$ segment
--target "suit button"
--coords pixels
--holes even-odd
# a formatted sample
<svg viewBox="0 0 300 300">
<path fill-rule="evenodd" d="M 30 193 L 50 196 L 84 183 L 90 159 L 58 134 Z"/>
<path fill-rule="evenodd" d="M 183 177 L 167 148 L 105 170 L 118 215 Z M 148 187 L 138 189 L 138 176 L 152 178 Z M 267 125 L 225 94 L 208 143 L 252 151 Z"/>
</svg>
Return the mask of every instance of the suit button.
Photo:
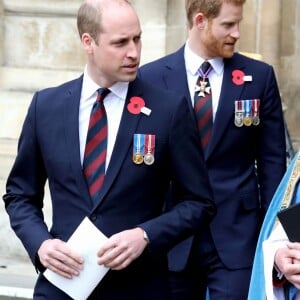
<svg viewBox="0 0 300 300">
<path fill-rule="evenodd" d="M 93 222 L 97 220 L 97 215 L 96 214 L 92 214 L 90 217 L 91 221 L 93 221 Z"/>
</svg>

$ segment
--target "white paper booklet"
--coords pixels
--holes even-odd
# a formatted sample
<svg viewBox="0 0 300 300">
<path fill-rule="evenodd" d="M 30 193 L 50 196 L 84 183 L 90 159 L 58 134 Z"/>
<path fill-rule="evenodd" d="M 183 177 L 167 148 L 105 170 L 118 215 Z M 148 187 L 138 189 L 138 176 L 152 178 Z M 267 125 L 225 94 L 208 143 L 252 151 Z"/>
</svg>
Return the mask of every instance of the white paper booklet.
<svg viewBox="0 0 300 300">
<path fill-rule="evenodd" d="M 86 300 L 91 293 L 107 272 L 109 269 L 103 266 L 97 265 L 97 253 L 100 248 L 105 242 L 107 238 L 86 216 L 82 222 L 74 232 L 67 243 L 70 247 L 80 253 L 84 259 L 84 266 L 79 276 L 75 276 L 71 279 L 67 279 L 48 269 L 44 272 L 44 276 L 53 284 L 57 287 L 62 290 L 75 300 Z"/>
</svg>

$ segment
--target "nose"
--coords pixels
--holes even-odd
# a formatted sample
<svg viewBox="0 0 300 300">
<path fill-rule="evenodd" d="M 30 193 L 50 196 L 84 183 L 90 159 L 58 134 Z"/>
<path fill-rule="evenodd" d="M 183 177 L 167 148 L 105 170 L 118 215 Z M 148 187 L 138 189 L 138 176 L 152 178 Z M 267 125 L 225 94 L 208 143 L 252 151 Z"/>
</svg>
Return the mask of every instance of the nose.
<svg viewBox="0 0 300 300">
<path fill-rule="evenodd" d="M 140 55 L 141 50 L 140 43 L 135 43 L 133 40 L 128 46 L 127 56 L 133 58 L 138 58 Z"/>
<path fill-rule="evenodd" d="M 240 38 L 240 33 L 239 24 L 236 24 L 234 27 L 232 33 L 231 31 L 231 36 L 236 39 L 236 40 Z"/>
</svg>

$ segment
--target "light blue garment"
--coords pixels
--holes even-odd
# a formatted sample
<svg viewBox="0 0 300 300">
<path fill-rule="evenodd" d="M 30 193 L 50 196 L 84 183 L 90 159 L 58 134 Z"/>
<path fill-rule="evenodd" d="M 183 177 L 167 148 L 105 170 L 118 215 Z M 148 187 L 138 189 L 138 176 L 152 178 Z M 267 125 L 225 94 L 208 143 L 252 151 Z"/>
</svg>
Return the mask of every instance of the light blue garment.
<svg viewBox="0 0 300 300">
<path fill-rule="evenodd" d="M 277 212 L 282 209 L 282 202 L 285 191 L 291 175 L 294 170 L 296 163 L 299 164 L 300 154 L 300 150 L 294 157 L 285 174 L 275 193 L 271 203 L 265 217 L 259 237 L 256 250 L 253 267 L 248 296 L 248 300 L 265 300 L 266 298 L 265 290 L 264 267 L 262 244 L 270 235 L 273 229 L 277 216 Z M 291 203 L 296 203 L 300 202 L 299 175 L 298 178 L 298 185 L 295 186 Z M 290 300 L 294 298 L 294 289 L 290 289 L 291 295 L 287 298 Z"/>
<path fill-rule="evenodd" d="M 204 300 L 210 300 L 209 290 L 207 287 L 206 294 L 206 299 Z"/>
</svg>

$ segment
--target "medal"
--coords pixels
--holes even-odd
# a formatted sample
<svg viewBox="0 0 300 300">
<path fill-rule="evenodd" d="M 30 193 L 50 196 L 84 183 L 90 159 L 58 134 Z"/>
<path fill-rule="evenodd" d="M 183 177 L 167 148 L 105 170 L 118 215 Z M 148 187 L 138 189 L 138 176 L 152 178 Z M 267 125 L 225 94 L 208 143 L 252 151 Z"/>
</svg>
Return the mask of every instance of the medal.
<svg viewBox="0 0 300 300">
<path fill-rule="evenodd" d="M 144 159 L 144 163 L 147 165 L 152 165 L 154 162 L 154 158 L 155 140 L 155 135 L 152 135 L 149 134 L 145 135 L 145 149 L 144 154 L 145 152 Z"/>
<path fill-rule="evenodd" d="M 252 104 L 253 110 L 253 125 L 255 126 L 259 125 L 260 122 L 259 113 L 260 99 L 253 99 L 253 106 Z"/>
<path fill-rule="evenodd" d="M 211 92 L 211 88 L 209 84 L 208 86 L 208 80 L 207 80 L 209 72 L 213 69 L 212 68 L 210 65 L 209 67 L 204 74 L 203 70 L 200 68 L 198 69 L 198 73 L 199 77 L 196 83 L 195 89 L 195 93 L 199 91 L 198 96 L 201 97 L 205 97 L 205 94 L 210 94 Z"/>
<path fill-rule="evenodd" d="M 237 113 L 235 119 L 234 124 L 238 127 L 242 127 L 243 125 L 243 114 L 241 113 Z"/>
<path fill-rule="evenodd" d="M 144 152 L 143 152 L 145 140 L 145 135 L 143 134 L 134 134 L 133 143 L 133 162 L 138 165 L 143 163 Z"/>
<path fill-rule="evenodd" d="M 252 116 L 251 118 L 252 110 L 252 101 L 250 100 L 244 100 L 243 103 L 244 101 L 245 111 L 245 115 L 243 121 L 244 125 L 247 126 L 251 126 L 252 124 Z"/>
<path fill-rule="evenodd" d="M 245 126 L 251 126 L 252 122 L 252 118 L 248 116 L 246 116 L 245 118 L 244 116 L 243 123 Z"/>
<path fill-rule="evenodd" d="M 136 164 L 142 164 L 143 162 L 143 155 L 138 153 L 137 153 L 133 155 L 133 162 Z"/>
<path fill-rule="evenodd" d="M 148 165 L 152 165 L 154 162 L 154 157 L 151 153 L 147 153 L 146 155 L 145 153 L 144 160 L 143 158 L 145 164 Z"/>
<path fill-rule="evenodd" d="M 237 100 L 236 102 L 235 100 L 235 115 L 234 122 L 235 126 L 240 127 L 244 126 L 243 125 L 243 121 L 244 111 L 243 107 L 242 102 L 241 100 Z"/>
<path fill-rule="evenodd" d="M 211 90 L 211 87 L 206 85 L 209 83 L 207 82 L 204 77 L 204 79 L 202 79 L 196 83 L 195 91 L 196 92 L 194 93 L 199 92 L 198 95 L 200 97 L 204 97 L 206 93 L 207 94 L 210 94 Z"/>
<path fill-rule="evenodd" d="M 254 126 L 255 126 L 259 125 L 260 121 L 260 119 L 258 115 L 253 117 L 253 122 L 252 122 Z"/>
</svg>

